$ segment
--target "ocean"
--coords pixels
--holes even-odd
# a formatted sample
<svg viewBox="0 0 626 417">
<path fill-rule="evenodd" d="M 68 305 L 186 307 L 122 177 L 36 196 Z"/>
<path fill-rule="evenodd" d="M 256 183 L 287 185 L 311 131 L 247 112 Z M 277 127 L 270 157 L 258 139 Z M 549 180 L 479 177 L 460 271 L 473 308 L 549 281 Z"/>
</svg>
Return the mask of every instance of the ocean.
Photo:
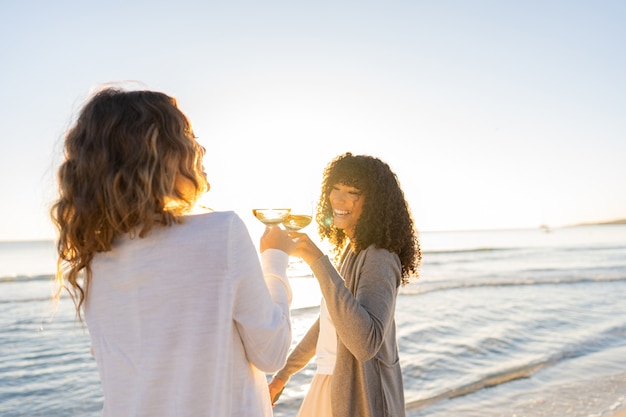
<svg viewBox="0 0 626 417">
<path fill-rule="evenodd" d="M 602 417 L 626 405 L 626 224 L 545 229 L 439 232 L 422 232 L 423 262 L 420 279 L 402 288 L 396 313 L 408 417 Z M 72 302 L 65 296 L 53 318 L 51 300 L 51 275 L 55 265 L 53 241 L 32 242 L 0 242 L 0 416 L 96 417 L 100 415 L 102 394 L 95 362 L 89 354 L 89 332 L 75 320 Z M 294 290 L 292 315 L 295 344 L 318 314 L 319 287 L 306 266 L 293 261 L 288 274 Z M 294 416 L 316 369 L 312 363 L 291 379 L 274 411 L 276 416 Z"/>
</svg>

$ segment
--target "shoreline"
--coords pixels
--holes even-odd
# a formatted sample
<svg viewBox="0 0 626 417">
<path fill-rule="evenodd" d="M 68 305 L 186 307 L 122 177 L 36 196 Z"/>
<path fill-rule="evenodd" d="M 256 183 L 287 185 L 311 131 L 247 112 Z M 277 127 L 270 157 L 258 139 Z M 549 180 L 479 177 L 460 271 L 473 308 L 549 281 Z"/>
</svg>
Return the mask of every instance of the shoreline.
<svg viewBox="0 0 626 417">
<path fill-rule="evenodd" d="M 522 378 L 474 392 L 466 396 L 451 398 L 447 401 L 440 401 L 425 408 L 414 410 L 407 410 L 407 417 L 447 417 L 453 415 L 461 415 L 469 417 L 494 417 L 498 416 L 555 417 L 573 416 L 582 417 L 626 417 L 626 370 L 623 363 L 626 345 L 622 345 L 566 360 L 538 371 L 528 378 Z"/>
<path fill-rule="evenodd" d="M 626 408 L 621 408 L 617 410 L 612 414 L 608 417 L 626 417 Z"/>
</svg>

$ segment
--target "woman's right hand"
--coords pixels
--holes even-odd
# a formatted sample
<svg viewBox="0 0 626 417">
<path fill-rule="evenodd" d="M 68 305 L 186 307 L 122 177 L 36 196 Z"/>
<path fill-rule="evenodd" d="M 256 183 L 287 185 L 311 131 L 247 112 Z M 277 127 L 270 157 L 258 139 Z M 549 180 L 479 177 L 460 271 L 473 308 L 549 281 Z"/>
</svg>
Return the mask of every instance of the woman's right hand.
<svg viewBox="0 0 626 417">
<path fill-rule="evenodd" d="M 260 252 L 264 252 L 267 249 L 278 249 L 283 251 L 289 255 L 293 252 L 296 244 L 286 231 L 276 226 L 272 227 L 266 227 L 265 231 L 260 240 Z"/>
<path fill-rule="evenodd" d="M 292 238 L 295 243 L 295 247 L 291 255 L 303 259 L 309 266 L 313 264 L 316 260 L 323 256 L 322 252 L 317 246 L 310 238 L 307 234 L 298 232 L 289 232 L 289 236 Z"/>
<path fill-rule="evenodd" d="M 272 403 L 272 407 L 274 406 L 280 395 L 283 391 L 287 381 L 281 378 L 274 377 L 268 385 L 270 396 Z"/>
</svg>

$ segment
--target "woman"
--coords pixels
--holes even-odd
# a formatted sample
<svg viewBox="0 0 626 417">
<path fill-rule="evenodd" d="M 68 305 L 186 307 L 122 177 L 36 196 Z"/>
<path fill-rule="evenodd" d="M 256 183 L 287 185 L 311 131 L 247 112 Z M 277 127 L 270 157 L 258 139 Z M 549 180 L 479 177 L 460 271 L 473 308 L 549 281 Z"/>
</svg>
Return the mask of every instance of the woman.
<svg viewBox="0 0 626 417">
<path fill-rule="evenodd" d="M 274 372 L 284 365 L 291 339 L 289 308 L 292 293 L 285 275 L 288 257 L 295 244 L 280 228 L 267 229 L 260 242 L 265 278 L 256 251 L 242 220 L 232 212 L 191 213 L 198 197 L 210 188 L 201 165 L 205 149 L 196 142 L 189 120 L 178 108 L 176 100 L 160 92 L 106 89 L 95 94 L 83 108 L 64 140 L 65 159 L 58 172 L 60 195 L 51 212 L 59 233 L 57 245 L 59 258 L 57 299 L 65 285 L 75 302 L 78 317 L 87 323 L 102 383 L 105 417 L 173 416 L 272 416 L 265 372 Z"/>
<path fill-rule="evenodd" d="M 339 263 L 337 268 L 304 233 L 290 233 L 298 242 L 292 256 L 298 256 L 308 263 L 319 282 L 323 296 L 320 317 L 289 356 L 285 367 L 277 373 L 270 383 L 270 394 L 273 398 L 281 392 L 291 375 L 303 368 L 316 355 L 317 372 L 300 409 L 298 417 L 318 416 L 339 417 L 405 416 L 402 376 L 399 361 L 394 318 L 396 299 L 400 285 L 407 283 L 410 276 L 417 276 L 421 255 L 418 239 L 407 203 L 395 175 L 386 163 L 369 156 L 357 156 L 347 153 L 334 159 L 325 170 L 316 219 L 321 237 L 330 241 Z"/>
</svg>

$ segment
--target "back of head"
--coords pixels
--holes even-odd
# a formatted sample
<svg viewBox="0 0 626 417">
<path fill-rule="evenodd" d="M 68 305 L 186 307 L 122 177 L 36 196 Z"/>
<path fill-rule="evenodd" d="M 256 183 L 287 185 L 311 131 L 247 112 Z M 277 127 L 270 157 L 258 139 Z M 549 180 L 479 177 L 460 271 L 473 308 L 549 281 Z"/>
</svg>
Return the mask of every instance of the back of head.
<svg viewBox="0 0 626 417">
<path fill-rule="evenodd" d="M 125 233 L 144 235 L 156 224 L 169 225 L 192 207 L 196 200 L 208 187 L 202 168 L 203 149 L 195 140 L 190 122 L 177 106 L 176 100 L 160 92 L 146 91 L 125 91 L 109 88 L 98 92 L 84 105 L 75 123 L 66 134 L 64 143 L 65 159 L 58 172 L 59 197 L 52 209 L 52 217 L 59 230 L 58 252 L 61 259 L 69 263 L 70 276 L 84 268 L 88 271 L 89 263 L 96 252 L 109 251 L 114 238 Z M 177 176 L 182 176 L 194 184 L 195 192 L 189 195 L 181 193 L 176 186 Z"/>
</svg>

